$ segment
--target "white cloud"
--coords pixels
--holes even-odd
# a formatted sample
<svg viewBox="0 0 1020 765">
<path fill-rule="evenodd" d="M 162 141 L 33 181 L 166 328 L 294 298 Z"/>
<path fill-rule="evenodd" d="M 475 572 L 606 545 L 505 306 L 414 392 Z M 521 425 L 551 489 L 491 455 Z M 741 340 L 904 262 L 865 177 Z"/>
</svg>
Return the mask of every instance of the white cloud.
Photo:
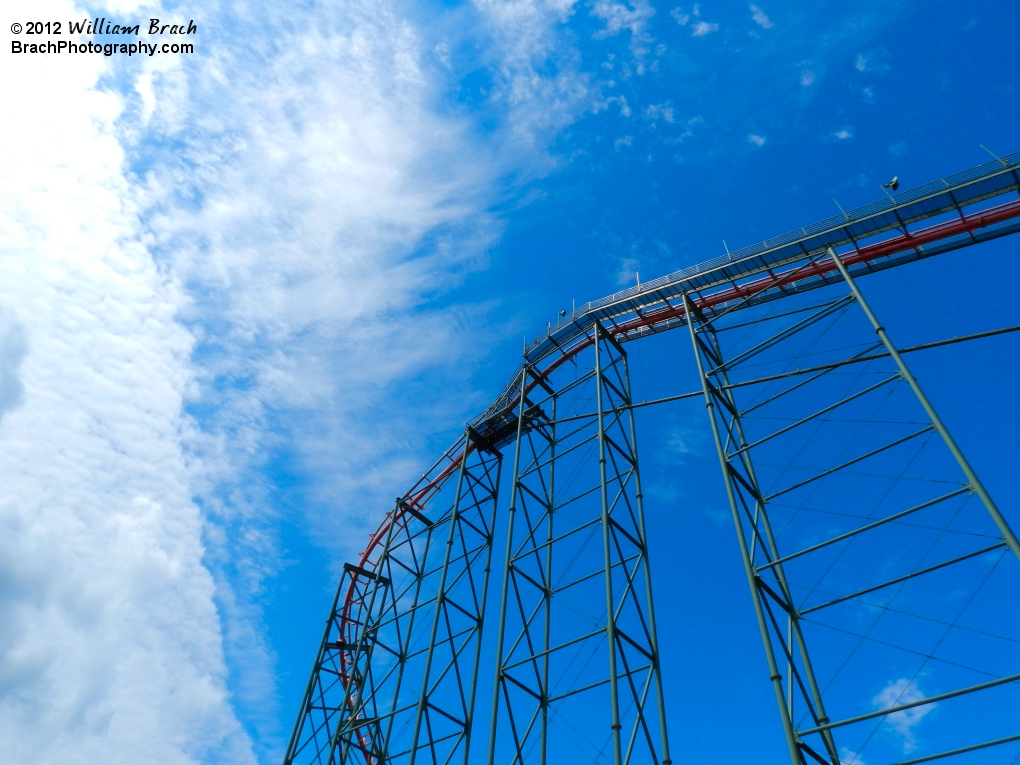
<svg viewBox="0 0 1020 765">
<path fill-rule="evenodd" d="M 675 116 L 673 107 L 667 102 L 659 104 L 653 104 L 648 106 L 644 111 L 644 116 L 653 121 L 661 119 L 665 122 L 671 124 L 675 122 Z"/>
<path fill-rule="evenodd" d="M 800 78 L 800 84 L 804 87 L 809 87 L 815 83 L 817 76 L 813 70 L 806 70 L 801 71 Z"/>
<path fill-rule="evenodd" d="M 772 28 L 773 24 L 763 10 L 758 6 L 753 4 L 749 6 L 752 13 L 752 18 L 754 22 L 764 29 Z"/>
<path fill-rule="evenodd" d="M 842 141 L 848 140 L 854 137 L 853 129 L 849 127 L 845 127 L 835 131 L 831 134 L 832 138 Z"/>
<path fill-rule="evenodd" d="M 880 49 L 864 54 L 859 54 L 855 60 L 855 69 L 861 73 L 870 73 L 880 75 L 885 75 L 892 69 L 886 60 L 888 57 L 888 50 Z"/>
<path fill-rule="evenodd" d="M 610 105 L 617 104 L 619 109 L 620 115 L 625 118 L 629 118 L 632 114 L 632 110 L 625 97 L 621 96 L 613 96 L 596 101 L 592 105 L 592 110 L 595 114 L 608 109 Z"/>
<path fill-rule="evenodd" d="M 704 433 L 696 428 L 682 427 L 676 427 L 667 436 L 666 445 L 668 452 L 681 456 L 680 460 L 682 464 L 683 455 L 699 455 L 703 453 Z"/>
<path fill-rule="evenodd" d="M 0 423 L 5 414 L 21 405 L 24 398 L 24 386 L 21 379 L 21 365 L 27 352 L 24 326 L 9 312 L 0 307 Z"/>
<path fill-rule="evenodd" d="M 839 755 L 842 765 L 866 765 L 865 761 L 860 756 L 858 753 L 846 747 L 841 747 L 839 751 Z"/>
<path fill-rule="evenodd" d="M 208 411 L 196 448 L 205 474 L 203 496 L 219 535 L 211 560 L 220 585 L 229 656 L 248 681 L 237 689 L 238 706 L 272 748 L 283 743 L 274 698 L 272 648 L 263 642 L 258 605 L 265 580 L 282 565 L 274 540 L 277 521 L 263 465 L 276 448 L 285 448 L 309 483 L 305 512 L 314 537 L 338 557 L 355 555 L 367 531 L 426 457 L 423 439 L 486 403 L 450 370 L 488 330 L 481 328 L 484 304 L 432 311 L 427 302 L 486 264 L 486 251 L 499 233 L 499 222 L 487 213 L 494 175 L 510 169 L 497 155 L 518 158 L 562 119 L 551 97 L 545 115 L 535 109 L 549 85 L 527 75 L 537 49 L 515 41 L 513 32 L 541 26 L 524 11 L 508 18 L 498 43 L 510 58 L 498 72 L 492 98 L 507 114 L 495 146 L 478 143 L 465 120 L 436 115 L 437 88 L 426 67 L 436 48 L 392 9 L 371 1 L 318 10 L 297 30 L 285 23 L 258 30 L 253 9 L 251 27 L 224 25 L 206 41 L 216 58 L 181 61 L 185 88 L 170 89 L 156 82 L 157 97 L 185 117 L 182 124 L 162 128 L 189 149 L 152 156 L 147 215 L 160 250 L 193 297 L 184 316 L 201 341 L 198 404 Z M 249 39 L 273 38 L 274 54 L 267 57 Z M 445 387 L 419 379 L 442 369 L 449 371 Z M 413 424 L 402 404 L 409 396 L 421 401 Z"/>
<path fill-rule="evenodd" d="M 692 36 L 697 37 L 703 37 L 714 32 L 719 30 L 720 26 L 718 23 L 710 23 L 702 21 L 698 21 L 692 25 Z"/>
<path fill-rule="evenodd" d="M 723 524 L 728 526 L 732 521 L 732 515 L 731 511 L 722 507 L 714 506 L 707 506 L 702 508 L 702 513 L 711 520 L 716 523 Z"/>
<path fill-rule="evenodd" d="M 451 70 L 453 69 L 450 56 L 450 45 L 445 41 L 441 41 L 440 43 L 436 44 L 433 50 L 435 56 L 446 69 Z"/>
<path fill-rule="evenodd" d="M 604 39 L 616 35 L 625 30 L 630 32 L 630 49 L 635 61 L 638 74 L 642 74 L 644 70 L 643 58 L 649 53 L 651 43 L 655 40 L 648 32 L 648 22 L 656 11 L 647 0 L 629 0 L 630 5 L 614 0 L 596 0 L 589 14 L 605 22 L 603 29 L 596 31 L 593 36 L 596 39 Z"/>
<path fill-rule="evenodd" d="M 667 145 L 678 145 L 688 138 L 694 137 L 694 129 L 703 123 L 704 119 L 700 116 L 687 119 L 680 124 L 681 131 L 672 135 L 663 138 L 663 142 Z"/>
<path fill-rule="evenodd" d="M 262 17 L 279 19 L 278 25 L 262 30 L 253 9 L 249 26 L 223 25 L 224 38 L 208 40 L 217 57 L 208 67 L 185 61 L 185 85 L 157 92 L 167 102 L 186 97 L 174 138 L 194 148 L 183 166 L 164 154 L 152 178 L 153 222 L 161 246 L 194 296 L 187 319 L 203 340 L 201 404 L 217 412 L 206 421 L 201 456 L 219 472 L 208 475 L 208 500 L 223 531 L 219 566 L 229 654 L 255 682 L 238 700 L 249 720 L 262 714 L 260 737 L 285 734 L 272 729 L 278 714 L 264 702 L 273 695 L 272 648 L 260 640 L 258 603 L 263 581 L 281 565 L 273 539 L 275 521 L 261 469 L 267 454 L 282 443 L 310 479 L 308 521 L 318 540 L 338 556 L 352 555 L 408 477 L 421 472 L 426 436 L 474 413 L 488 401 L 470 388 L 466 370 L 495 331 L 485 304 L 430 310 L 429 299 L 457 286 L 468 272 L 486 266 L 486 251 L 499 234 L 500 222 L 486 211 L 494 200 L 494 179 L 505 174 L 537 174 L 550 165 L 544 142 L 579 114 L 588 94 L 587 80 L 558 36 L 558 26 L 573 13 L 573 1 L 476 1 L 484 29 L 443 25 L 444 43 L 460 51 L 457 34 L 483 39 L 492 83 L 487 98 L 500 126 L 484 144 L 465 118 L 437 115 L 442 83 L 432 80 L 437 43 L 388 5 L 365 1 L 320 8 L 297 30 L 267 2 Z M 247 40 L 272 38 L 274 55 L 267 57 Z M 412 416 L 405 403 L 410 397 L 421 402 Z M 632 113 L 621 97 L 620 114 Z"/>
<path fill-rule="evenodd" d="M 903 751 L 908 754 L 917 748 L 915 729 L 927 715 L 933 711 L 938 703 L 932 703 L 896 712 L 884 718 L 884 724 L 903 737 Z M 900 678 L 887 684 L 872 700 L 875 709 L 884 709 L 921 700 L 926 698 L 915 682 Z"/>
<path fill-rule="evenodd" d="M 641 37 L 644 33 L 648 21 L 656 12 L 646 0 L 634 0 L 632 6 L 613 0 L 596 0 L 591 11 L 591 15 L 605 22 L 605 27 L 594 34 L 597 40 L 615 35 L 624 30 L 630 31 L 631 35 Z"/>
<path fill-rule="evenodd" d="M 110 62 L 102 57 L 53 55 L 10 58 L 0 88 L 3 103 L 32 104 L 5 124 L 0 177 L 0 351 L 5 356 L 0 381 L 0 469 L 5 477 L 0 517 L 0 744 L 6 761 L 40 764 L 254 762 L 250 744 L 231 709 L 212 577 L 203 564 L 203 520 L 192 499 L 186 444 L 191 425 L 181 406 L 193 385 L 188 359 L 195 340 L 174 318 L 184 301 L 178 285 L 145 248 L 115 126 L 124 104 L 119 95 L 96 84 Z M 69 2 L 36 3 L 31 10 L 47 18 L 71 18 L 81 15 Z"/>
<path fill-rule="evenodd" d="M 621 287 L 635 286 L 640 264 L 637 259 L 628 257 L 621 259 L 616 276 L 616 284 Z"/>
<path fill-rule="evenodd" d="M 717 23 L 706 22 L 700 19 L 701 11 L 699 4 L 694 4 L 690 12 L 685 12 L 679 7 L 674 8 L 670 14 L 677 22 L 680 26 L 687 26 L 693 19 L 697 19 L 691 24 L 692 36 L 697 37 L 703 37 L 719 30 L 721 26 Z"/>
<path fill-rule="evenodd" d="M 762 147 L 766 142 L 766 137 L 756 134 L 752 133 L 748 135 L 748 142 L 758 147 Z"/>
<path fill-rule="evenodd" d="M 228 331 L 207 339 L 223 344 L 215 375 L 249 380 L 257 384 L 243 398 L 263 396 L 287 407 L 314 407 L 336 395 L 337 373 L 343 380 L 378 379 L 380 386 L 448 359 L 439 340 L 424 345 L 400 330 L 411 311 L 421 308 L 430 293 L 456 285 L 466 271 L 485 265 L 482 255 L 498 229 L 484 212 L 493 173 L 500 171 L 489 150 L 469 139 L 467 123 L 435 116 L 432 110 L 433 87 L 419 65 L 427 49 L 412 28 L 385 10 L 367 3 L 339 24 L 309 24 L 339 30 L 329 37 L 299 32 L 302 44 L 285 36 L 278 56 L 265 60 L 237 45 L 225 46 L 217 65 L 230 76 L 216 81 L 201 67 L 189 72 L 187 111 L 194 116 L 182 137 L 205 150 L 199 165 L 178 169 L 193 172 L 191 184 L 179 185 L 168 156 L 154 186 L 166 191 L 156 224 L 163 244 L 196 296 L 192 318 Z M 449 316 L 417 316 L 411 327 L 439 331 Z M 342 398 L 355 408 L 364 405 L 348 392 Z M 350 365 L 349 358 L 363 354 L 364 365 Z M 199 208 L 189 206 L 193 196 L 204 200 Z M 225 42 L 239 43 L 244 29 Z"/>
<path fill-rule="evenodd" d="M 508 125 L 508 136 L 517 144 L 506 148 L 515 151 L 542 145 L 557 131 L 580 115 L 589 96 L 589 76 L 579 71 L 576 50 L 561 36 L 559 27 L 574 13 L 575 0 L 472 0 L 484 20 L 489 38 L 484 45 L 490 57 L 486 62 L 495 72 L 495 88 L 490 101 L 504 109 Z"/>
<path fill-rule="evenodd" d="M 633 140 L 634 140 L 632 135 L 628 135 L 616 139 L 614 142 L 614 149 L 618 151 L 623 147 L 631 147 L 633 144 Z"/>
</svg>

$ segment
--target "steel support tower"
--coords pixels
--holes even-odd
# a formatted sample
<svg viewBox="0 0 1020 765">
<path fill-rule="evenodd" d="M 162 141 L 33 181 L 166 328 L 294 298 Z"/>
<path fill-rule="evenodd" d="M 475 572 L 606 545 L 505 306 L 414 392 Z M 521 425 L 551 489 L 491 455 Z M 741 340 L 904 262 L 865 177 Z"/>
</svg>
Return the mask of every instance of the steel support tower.
<svg viewBox="0 0 1020 765">
<path fill-rule="evenodd" d="M 1020 153 L 583 305 L 526 347 L 523 362 L 500 395 L 416 484 L 399 497 L 357 562 L 345 566 L 285 757 L 285 765 L 603 762 L 670 764 L 669 686 L 664 683 L 652 591 L 665 585 L 652 562 L 654 522 L 646 523 L 635 412 L 689 398 L 703 401 L 766 660 L 764 682 L 771 685 L 792 765 L 858 763 L 885 754 L 874 739 L 883 722 L 907 731 L 938 704 L 948 749 L 911 741 L 898 765 L 1005 752 L 1020 739 L 1020 633 L 1004 636 L 969 625 L 967 611 L 991 587 L 1006 593 L 1008 614 L 1020 614 L 1020 547 L 1015 510 L 1000 510 L 913 374 L 907 360 L 913 352 L 1019 329 L 1011 327 L 914 347 L 898 347 L 866 294 L 865 276 L 1020 231 Z M 632 395 L 628 345 L 672 331 L 670 353 L 685 355 L 699 387 L 640 402 Z M 983 668 L 953 647 L 960 631 L 990 641 Z M 937 692 L 922 690 L 938 665 Z M 899 676 L 875 695 L 877 681 Z"/>
</svg>

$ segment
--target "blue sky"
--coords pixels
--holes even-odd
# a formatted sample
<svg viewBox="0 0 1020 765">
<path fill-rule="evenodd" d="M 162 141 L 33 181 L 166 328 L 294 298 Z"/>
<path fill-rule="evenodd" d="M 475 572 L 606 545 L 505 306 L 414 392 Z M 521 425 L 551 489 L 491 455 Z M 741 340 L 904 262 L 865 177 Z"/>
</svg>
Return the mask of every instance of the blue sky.
<svg viewBox="0 0 1020 765">
<path fill-rule="evenodd" d="M 357 552 L 388 506 L 494 397 L 518 362 L 521 346 L 565 308 L 724 253 L 829 216 L 876 199 L 893 174 L 908 188 L 990 159 L 980 144 L 998 153 L 1017 151 L 1020 7 L 1014 2 L 698 3 L 555 0 L 270 3 L 14 0 L 5 4 L 2 93 L 8 107 L 0 167 L 0 452 L 7 483 L 0 506 L 0 621 L 0 741 L 20 759 L 42 762 L 270 763 L 280 761 L 341 564 Z M 714 574 L 684 607 L 714 622 L 696 646 L 728 646 L 725 662 L 691 668 L 678 658 L 664 670 L 691 705 L 676 734 L 692 761 L 753 748 L 762 763 L 782 762 L 785 754 L 730 528 L 718 522 L 722 499 L 701 410 L 693 406 L 648 424 L 649 449 L 674 444 L 648 472 L 663 493 L 683 484 L 691 512 L 663 526 L 686 554 L 652 554 L 666 579 Z M 875 282 L 876 299 L 903 345 L 1017 323 L 1015 243 L 1000 240 Z M 938 385 L 932 396 L 998 497 L 1017 496 L 1015 470 L 1001 446 L 1013 441 L 1016 341 L 1005 339 L 989 358 L 964 349 L 918 365 Z M 85 17 L 195 19 L 194 55 L 132 56 L 13 55 L 11 22 Z M 651 345 L 635 354 L 640 386 L 667 368 L 684 391 L 696 384 L 687 361 Z M 980 360 L 982 373 L 950 378 L 942 363 L 968 369 Z M 741 720 L 739 736 L 723 718 L 723 704 Z"/>
</svg>

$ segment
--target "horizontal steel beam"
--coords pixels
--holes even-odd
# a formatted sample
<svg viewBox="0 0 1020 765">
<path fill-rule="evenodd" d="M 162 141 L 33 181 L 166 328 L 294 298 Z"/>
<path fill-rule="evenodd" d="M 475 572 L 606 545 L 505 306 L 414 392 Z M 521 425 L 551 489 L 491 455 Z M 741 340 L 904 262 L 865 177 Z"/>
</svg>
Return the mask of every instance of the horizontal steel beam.
<svg viewBox="0 0 1020 765">
<path fill-rule="evenodd" d="M 1020 734 L 1014 735 L 942 752 L 895 763 L 893 765 L 916 765 L 920 763 L 927 762 L 952 756 L 995 746 L 1020 740 Z"/>
<path fill-rule="evenodd" d="M 847 539 L 880 526 L 894 521 L 969 491 L 969 487 L 965 487 L 920 504 L 832 538 L 807 548 L 762 565 L 756 567 L 756 571 L 762 571 L 820 549 Z"/>
<path fill-rule="evenodd" d="M 976 685 L 898 705 L 877 711 L 799 731 L 799 735 L 807 735 L 825 730 L 844 726 L 910 709 L 916 707 L 931 704 L 1016 681 L 1020 680 L 1020 674 L 1014 674 Z"/>
<path fill-rule="evenodd" d="M 877 448 L 869 452 L 844 462 L 834 467 L 823 471 L 811 477 L 798 482 L 786 488 L 780 490 L 763 498 L 762 501 L 768 502 L 779 496 L 783 495 L 854 465 L 897 446 L 910 441 L 927 433 L 934 432 L 934 426 L 929 425 L 915 432 Z"/>
<path fill-rule="evenodd" d="M 901 374 L 897 373 L 880 381 L 869 387 L 850 395 L 795 422 L 738 449 L 726 456 L 731 458 L 745 452 L 794 429 L 836 409 L 852 401 L 900 379 Z"/>
<path fill-rule="evenodd" d="M 798 611 L 801 616 L 843 602 L 853 599 L 865 594 L 929 573 L 1006 546 L 1005 541 L 942 562 L 926 568 L 882 583 L 810 608 Z"/>
</svg>

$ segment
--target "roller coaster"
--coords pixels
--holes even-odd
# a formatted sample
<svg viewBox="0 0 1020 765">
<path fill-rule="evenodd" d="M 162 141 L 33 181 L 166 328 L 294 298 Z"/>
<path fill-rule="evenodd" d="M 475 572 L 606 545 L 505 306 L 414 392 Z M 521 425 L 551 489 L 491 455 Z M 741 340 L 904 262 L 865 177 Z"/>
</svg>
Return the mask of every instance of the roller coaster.
<svg viewBox="0 0 1020 765">
<path fill-rule="evenodd" d="M 285 765 L 601 762 L 670 764 L 670 697 L 682 679 L 664 683 L 660 658 L 670 645 L 658 633 L 652 590 L 670 585 L 648 555 L 661 549 L 641 485 L 636 414 L 689 398 L 703 403 L 764 654 L 762 683 L 772 686 L 787 752 L 755 754 L 757 761 L 912 765 L 942 759 L 1011 763 L 1020 753 L 1020 545 L 1010 523 L 1020 523 L 1015 505 L 999 508 L 907 364 L 913 354 L 944 345 L 1000 337 L 1019 328 L 1006 327 L 914 346 L 898 346 L 866 293 L 871 275 L 1020 232 L 1020 152 L 582 305 L 526 346 L 522 362 L 498 396 L 416 483 L 399 496 L 355 562 L 345 564 L 284 760 Z M 630 349 L 635 341 L 656 350 L 652 358 L 687 356 L 701 385 L 687 391 L 662 378 L 656 397 L 639 399 L 632 393 Z M 911 732 L 937 706 L 939 730 L 920 738 Z M 891 726 L 910 738 L 909 746 L 890 747 L 880 734 Z"/>
</svg>

